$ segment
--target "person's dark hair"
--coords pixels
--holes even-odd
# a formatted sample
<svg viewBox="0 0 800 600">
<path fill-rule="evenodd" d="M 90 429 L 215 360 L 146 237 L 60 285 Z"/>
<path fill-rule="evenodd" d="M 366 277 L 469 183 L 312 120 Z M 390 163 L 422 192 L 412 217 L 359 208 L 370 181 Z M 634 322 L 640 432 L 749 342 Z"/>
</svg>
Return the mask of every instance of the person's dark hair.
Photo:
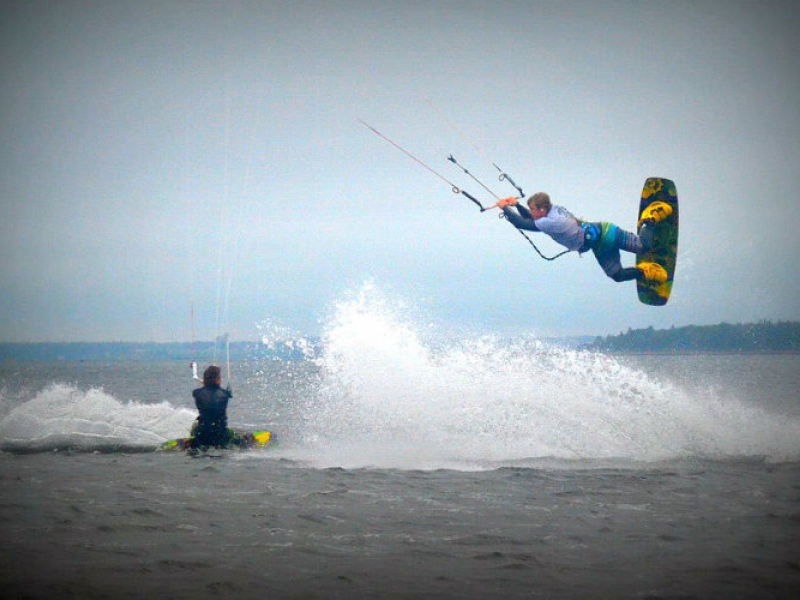
<svg viewBox="0 0 800 600">
<path fill-rule="evenodd" d="M 221 376 L 221 369 L 217 366 L 211 365 L 205 369 L 203 376 L 203 381 L 204 385 L 214 384 Z"/>
</svg>

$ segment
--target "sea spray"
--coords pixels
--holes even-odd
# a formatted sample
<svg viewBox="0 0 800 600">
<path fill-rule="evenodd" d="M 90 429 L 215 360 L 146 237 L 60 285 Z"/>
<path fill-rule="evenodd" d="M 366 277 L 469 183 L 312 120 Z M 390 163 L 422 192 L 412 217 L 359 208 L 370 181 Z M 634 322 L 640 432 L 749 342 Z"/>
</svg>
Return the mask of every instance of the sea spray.
<svg viewBox="0 0 800 600">
<path fill-rule="evenodd" d="M 0 447 L 4 450 L 17 450 L 34 451 L 62 449 L 97 450 L 151 448 L 178 432 L 188 432 L 195 413 L 184 408 L 176 408 L 166 402 L 147 404 L 132 402 L 122 403 L 100 389 L 81 390 L 70 384 L 54 383 L 36 394 L 33 398 L 10 411 L 0 422 Z"/>
<path fill-rule="evenodd" d="M 319 385 L 308 403 L 301 455 L 321 466 L 423 468 L 479 468 L 539 459 L 652 461 L 688 457 L 780 456 L 798 454 L 798 423 L 781 421 L 734 398 L 697 398 L 655 374 L 627 366 L 611 355 L 552 347 L 528 336 L 510 340 L 491 336 L 429 341 L 422 341 L 429 328 L 418 326 L 401 304 L 390 300 L 374 286 L 365 286 L 359 293 L 338 304 L 336 313 L 325 329 L 319 357 Z"/>
</svg>

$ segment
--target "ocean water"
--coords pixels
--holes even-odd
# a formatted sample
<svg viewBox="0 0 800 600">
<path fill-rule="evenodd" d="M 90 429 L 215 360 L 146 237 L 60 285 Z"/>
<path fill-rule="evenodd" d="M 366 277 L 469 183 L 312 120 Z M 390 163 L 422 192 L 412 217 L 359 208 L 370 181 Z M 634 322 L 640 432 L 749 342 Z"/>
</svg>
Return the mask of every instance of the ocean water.
<svg viewBox="0 0 800 600">
<path fill-rule="evenodd" d="M 230 364 L 230 424 L 243 429 L 271 429 L 279 444 L 263 452 L 217 452 L 193 458 L 181 452 L 154 452 L 161 440 L 186 435 L 194 417 L 191 371 L 185 363 L 95 362 L 9 363 L 0 366 L 0 586 L 2 598 L 636 598 L 800 598 L 800 356 L 610 356 L 552 347 L 535 339 L 444 335 L 385 298 L 364 292 L 339 304 L 318 347 L 290 335 L 307 356 L 304 361 L 244 360 Z M 264 326 L 264 342 L 286 341 L 286 331 Z"/>
</svg>

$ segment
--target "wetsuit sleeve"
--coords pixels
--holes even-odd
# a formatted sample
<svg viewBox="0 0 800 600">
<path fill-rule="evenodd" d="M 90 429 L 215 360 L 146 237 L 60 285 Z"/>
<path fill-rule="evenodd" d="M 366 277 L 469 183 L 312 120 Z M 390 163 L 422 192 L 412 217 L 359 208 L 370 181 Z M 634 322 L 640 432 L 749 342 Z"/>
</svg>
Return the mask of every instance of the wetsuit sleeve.
<svg viewBox="0 0 800 600">
<path fill-rule="evenodd" d="M 535 224 L 531 214 L 527 208 L 518 204 L 516 207 L 516 211 L 514 211 L 509 207 L 504 207 L 503 210 L 506 218 L 516 227 L 520 229 L 524 229 L 530 231 L 539 231 Z"/>
<path fill-rule="evenodd" d="M 199 410 L 200 406 L 198 402 L 199 396 L 199 392 L 201 392 L 202 388 L 198 388 L 198 389 L 193 390 L 192 395 L 194 399 L 196 405 Z"/>
</svg>

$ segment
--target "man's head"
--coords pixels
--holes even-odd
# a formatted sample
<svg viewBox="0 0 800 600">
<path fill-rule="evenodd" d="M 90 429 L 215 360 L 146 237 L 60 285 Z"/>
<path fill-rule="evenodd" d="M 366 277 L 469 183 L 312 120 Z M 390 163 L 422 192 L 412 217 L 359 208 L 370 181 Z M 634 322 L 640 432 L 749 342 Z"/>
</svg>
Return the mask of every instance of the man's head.
<svg viewBox="0 0 800 600">
<path fill-rule="evenodd" d="M 552 207 L 549 195 L 543 192 L 537 192 L 528 198 L 527 203 L 530 210 L 534 218 L 540 218 L 547 215 Z"/>
</svg>

